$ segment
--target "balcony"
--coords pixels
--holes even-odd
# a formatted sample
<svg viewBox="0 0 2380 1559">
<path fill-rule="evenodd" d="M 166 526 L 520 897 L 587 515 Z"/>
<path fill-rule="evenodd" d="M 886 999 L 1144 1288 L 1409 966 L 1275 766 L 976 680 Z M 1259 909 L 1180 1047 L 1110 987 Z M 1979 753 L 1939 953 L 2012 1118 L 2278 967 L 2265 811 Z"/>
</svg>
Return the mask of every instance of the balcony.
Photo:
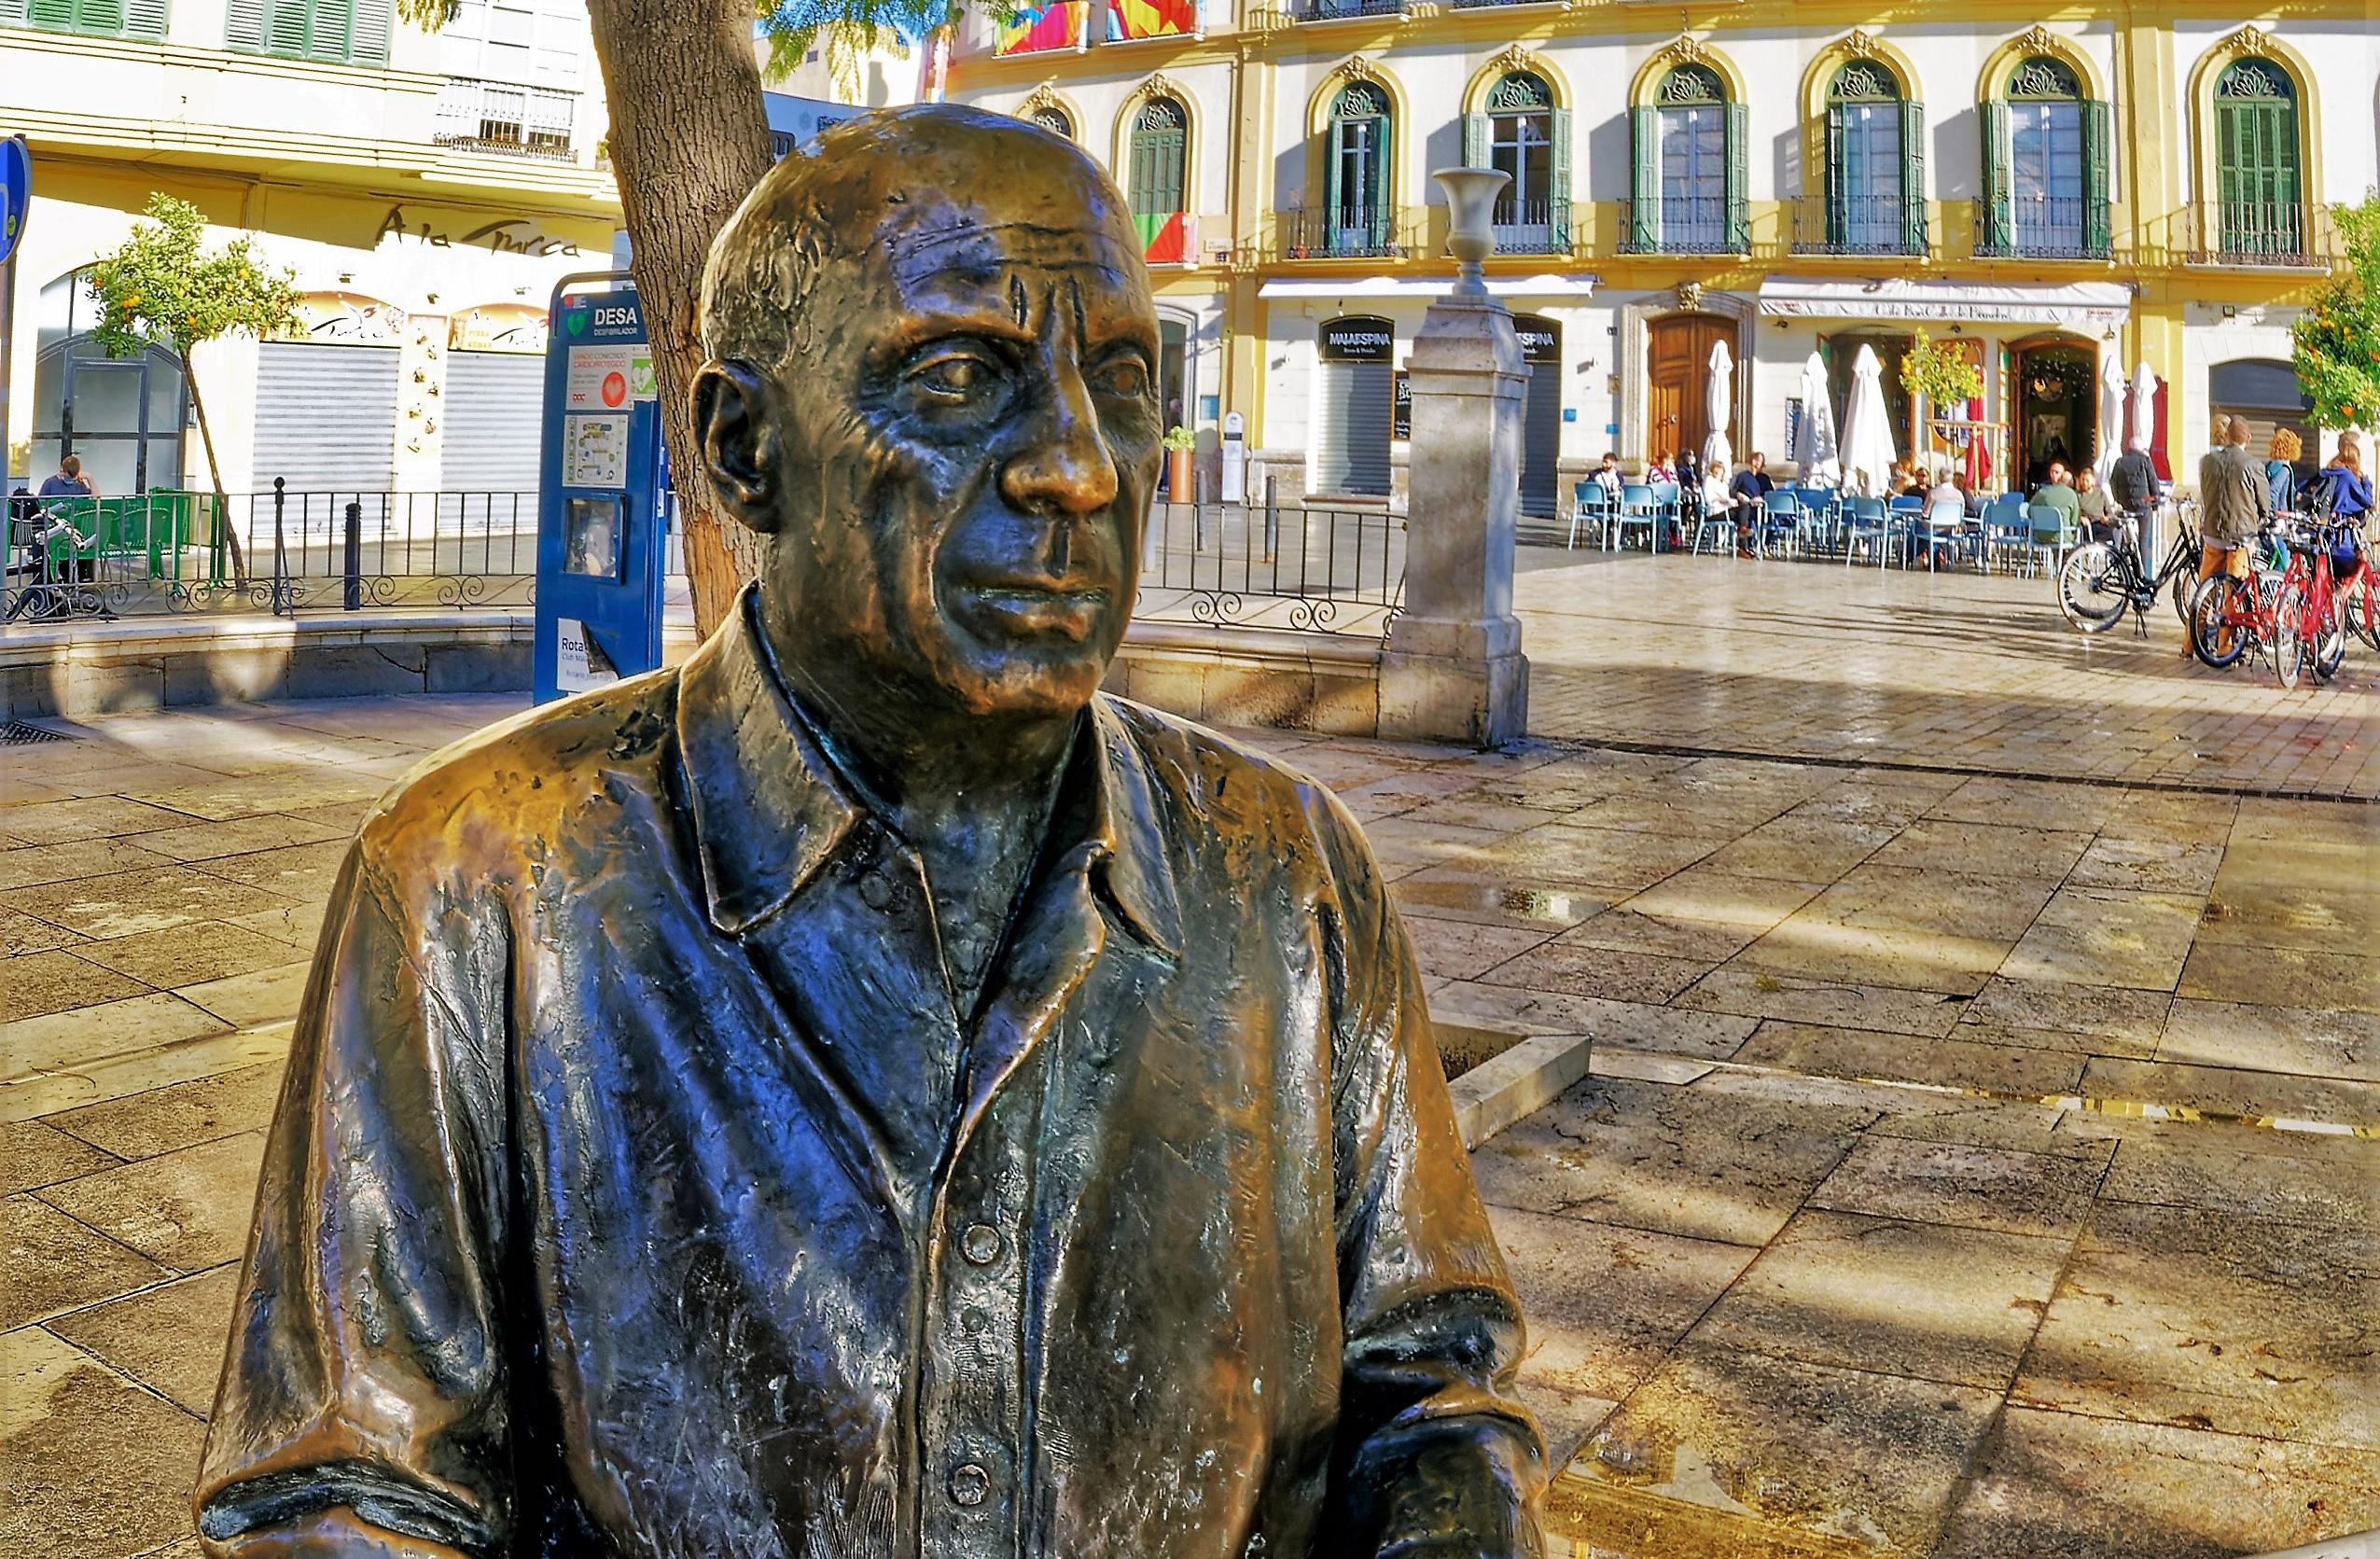
<svg viewBox="0 0 2380 1559">
<path fill-rule="evenodd" d="M 1800 256 L 1924 258 L 1928 251 L 1927 212 L 1922 193 L 1872 196 L 1816 197 L 1801 200 L 1792 207 L 1792 251 Z"/>
<path fill-rule="evenodd" d="M 2093 231 L 2093 216 L 2083 198 L 2020 195 L 2002 204 L 1987 199 L 1975 202 L 1974 258 L 2067 260 L 2105 260 L 2110 258 L 2104 211 L 2095 217 L 2099 231 Z"/>
<path fill-rule="evenodd" d="M 1387 17 L 1401 16 L 1405 9 L 1404 0 L 1306 0 L 1300 13 L 1303 20 L 1326 21 L 1362 17 Z"/>
<path fill-rule="evenodd" d="M 1335 211 L 1322 208 L 1290 207 L 1276 213 L 1277 241 L 1282 257 L 1290 259 L 1369 258 L 1395 258 L 1402 256 L 1394 212 L 1378 208 L 1343 208 Z"/>
<path fill-rule="evenodd" d="M 1553 202 L 1543 201 L 1517 202 L 1499 202 L 1493 215 L 1493 229 L 1497 253 L 1510 255 L 1567 255 L 1571 249 L 1568 202 L 1562 202 L 1558 210 Z M 1479 3 L 1525 3 L 1525 0 L 1479 0 Z"/>
<path fill-rule="evenodd" d="M 2338 258 L 2339 248 L 2328 208 L 2273 202 L 2197 202 L 2189 208 L 2189 244 L 2185 262 L 2191 265 L 2252 269 L 2330 271 Z"/>
<path fill-rule="evenodd" d="M 1723 197 L 1666 197 L 1641 206 L 1632 200 L 1620 202 L 1621 221 L 1619 253 L 1625 255 L 1722 256 L 1749 254 L 1748 224 L 1744 211 Z"/>
<path fill-rule="evenodd" d="M 439 93 L 433 138 L 437 145 L 565 161 L 573 160 L 579 93 L 462 77 L 449 77 Z"/>
</svg>

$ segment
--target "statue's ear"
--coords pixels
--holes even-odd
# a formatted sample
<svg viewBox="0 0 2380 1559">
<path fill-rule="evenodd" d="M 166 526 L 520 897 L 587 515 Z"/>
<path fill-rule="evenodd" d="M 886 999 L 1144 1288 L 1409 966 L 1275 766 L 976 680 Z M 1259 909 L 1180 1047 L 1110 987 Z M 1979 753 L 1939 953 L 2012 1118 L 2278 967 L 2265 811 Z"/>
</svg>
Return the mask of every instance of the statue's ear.
<svg viewBox="0 0 2380 1559">
<path fill-rule="evenodd" d="M 746 526 L 764 535 L 777 528 L 780 484 L 778 411 L 770 382 L 745 363 L 714 359 L 698 369 L 691 390 L 695 430 L 700 440 L 703 464 L 724 507 Z"/>
</svg>

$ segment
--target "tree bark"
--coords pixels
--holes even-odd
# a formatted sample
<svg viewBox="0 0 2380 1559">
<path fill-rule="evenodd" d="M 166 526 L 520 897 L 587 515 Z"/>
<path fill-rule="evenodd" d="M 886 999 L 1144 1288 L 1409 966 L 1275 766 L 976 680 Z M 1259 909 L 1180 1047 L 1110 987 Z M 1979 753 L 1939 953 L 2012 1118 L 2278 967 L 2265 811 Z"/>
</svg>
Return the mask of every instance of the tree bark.
<svg viewBox="0 0 2380 1559">
<path fill-rule="evenodd" d="M 189 353 L 186 351 L 182 355 L 185 382 L 189 393 L 208 466 L 210 483 L 216 502 L 216 522 L 222 527 L 233 567 L 235 586 L 244 591 L 247 588 L 249 577 L 244 550 L 229 510 L 228 497 L 224 491 L 210 428 Z"/>
<path fill-rule="evenodd" d="M 703 261 L 714 237 L 771 164 L 770 141 L 751 34 L 751 7 L 715 0 L 589 0 L 592 36 L 603 73 L 611 122 L 609 147 L 633 246 L 632 267 L 651 346 L 698 635 L 707 636 L 758 565 L 757 537 L 721 510 L 702 470 L 699 438 L 692 424 L 689 386 L 703 357 L 695 325 Z"/>
</svg>

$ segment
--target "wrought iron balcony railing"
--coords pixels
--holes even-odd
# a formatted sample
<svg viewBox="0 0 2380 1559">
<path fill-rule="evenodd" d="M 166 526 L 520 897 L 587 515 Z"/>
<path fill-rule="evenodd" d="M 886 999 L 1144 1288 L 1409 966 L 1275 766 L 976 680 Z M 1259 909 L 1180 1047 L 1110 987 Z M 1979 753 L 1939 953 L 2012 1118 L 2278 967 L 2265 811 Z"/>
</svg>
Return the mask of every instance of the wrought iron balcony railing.
<svg viewBox="0 0 2380 1559">
<path fill-rule="evenodd" d="M 1493 214 L 1492 224 L 1497 253 L 1519 255 L 1560 255 L 1571 252 L 1570 213 L 1567 202 L 1530 201 L 1525 202 L 1499 201 Z M 1483 0 L 1483 3 L 1520 3 L 1520 0 Z"/>
<path fill-rule="evenodd" d="M 1288 259 L 1385 257 L 1401 256 L 1394 210 L 1380 207 L 1331 208 L 1289 207 L 1277 213 L 1277 239 L 1282 256 Z"/>
<path fill-rule="evenodd" d="M 2104 211 L 2095 215 L 2083 198 L 2019 195 L 2005 201 L 1980 200 L 1975 202 L 1975 257 L 1982 258 L 2104 259 L 2111 257 Z"/>
<path fill-rule="evenodd" d="M 1300 13 L 1303 20 L 1323 21 L 1367 16 L 1400 16 L 1405 8 L 1404 0 L 1305 0 Z"/>
<path fill-rule="evenodd" d="M 1619 253 L 1635 255 L 1741 255 L 1749 253 L 1748 220 L 1741 203 L 1720 197 L 1663 197 L 1652 202 L 1621 201 Z"/>
<path fill-rule="evenodd" d="M 1921 192 L 1868 196 L 1813 197 L 1798 202 L 1793 208 L 1792 248 L 1796 255 L 1922 258 L 1928 253 L 1928 211 Z"/>
<path fill-rule="evenodd" d="M 450 77 L 439 93 L 434 132 L 436 144 L 563 160 L 573 160 L 579 93 L 466 77 Z"/>
<path fill-rule="evenodd" d="M 2193 204 L 2189 212 L 2188 264 L 2252 268 L 2329 270 L 2340 252 L 2327 208 L 2294 202 L 2217 202 Z"/>
</svg>

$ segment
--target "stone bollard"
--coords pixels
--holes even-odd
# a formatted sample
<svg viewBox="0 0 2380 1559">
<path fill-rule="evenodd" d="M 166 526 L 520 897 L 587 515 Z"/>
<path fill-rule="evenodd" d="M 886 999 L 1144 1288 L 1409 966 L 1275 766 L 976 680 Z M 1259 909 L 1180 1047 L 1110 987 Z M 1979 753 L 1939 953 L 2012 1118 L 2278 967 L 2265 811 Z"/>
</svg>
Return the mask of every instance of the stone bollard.
<svg viewBox="0 0 2380 1559">
<path fill-rule="evenodd" d="M 1454 230 L 1449 244 L 1463 267 L 1454 289 L 1428 308 L 1408 362 L 1413 402 L 1407 546 L 1402 612 L 1390 626 L 1381 665 L 1379 731 L 1384 737 L 1495 745 L 1523 735 L 1526 728 L 1528 668 L 1511 606 L 1522 417 L 1526 371 L 1509 309 L 1487 294 L 1479 263 L 1494 246 L 1487 215 L 1508 174 L 1455 169 L 1433 174 L 1448 188 Z"/>
</svg>

